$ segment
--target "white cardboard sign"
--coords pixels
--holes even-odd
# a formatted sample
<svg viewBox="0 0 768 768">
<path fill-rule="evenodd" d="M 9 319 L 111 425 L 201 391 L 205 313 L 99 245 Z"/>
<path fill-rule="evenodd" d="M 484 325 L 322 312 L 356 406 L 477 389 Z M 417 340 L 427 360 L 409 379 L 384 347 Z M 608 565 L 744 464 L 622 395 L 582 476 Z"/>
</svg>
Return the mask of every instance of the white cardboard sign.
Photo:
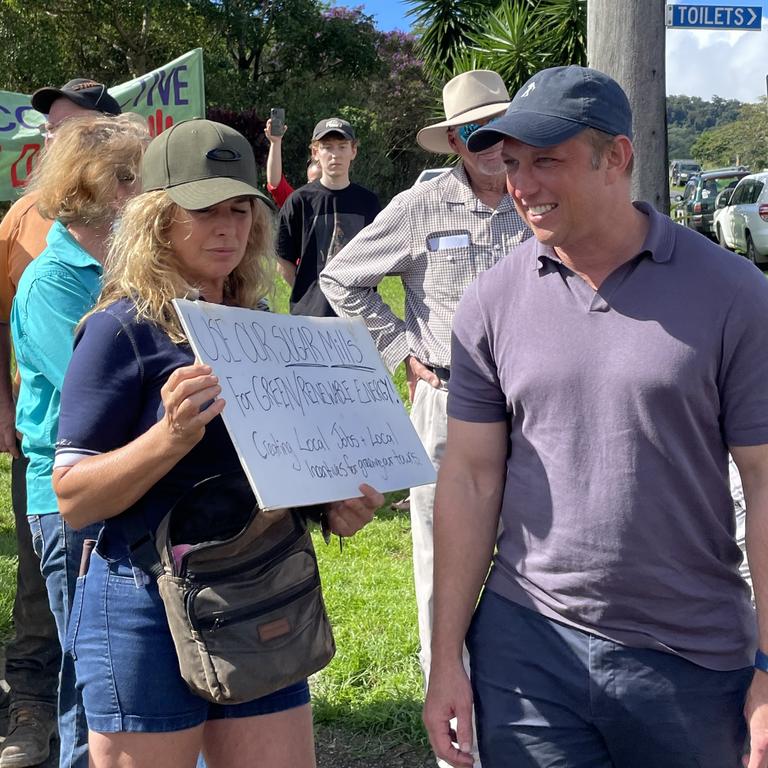
<svg viewBox="0 0 768 768">
<path fill-rule="evenodd" d="M 194 352 L 219 378 L 226 405 L 223 418 L 260 505 L 266 509 L 314 504 L 360 496 L 358 487 L 363 481 L 383 492 L 435 482 L 435 472 L 362 320 L 289 316 L 187 300 L 173 301 Z"/>
</svg>

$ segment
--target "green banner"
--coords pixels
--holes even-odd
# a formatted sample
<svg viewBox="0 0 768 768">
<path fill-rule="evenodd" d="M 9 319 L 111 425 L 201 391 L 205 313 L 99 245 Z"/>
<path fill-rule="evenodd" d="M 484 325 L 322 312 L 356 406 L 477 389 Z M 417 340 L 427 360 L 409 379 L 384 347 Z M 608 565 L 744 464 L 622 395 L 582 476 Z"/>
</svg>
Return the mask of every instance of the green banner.
<svg viewBox="0 0 768 768">
<path fill-rule="evenodd" d="M 150 134 L 154 136 L 181 120 L 205 116 L 205 99 L 202 49 L 198 48 L 147 74 L 109 89 L 109 93 L 117 100 L 124 112 L 134 112 L 146 117 Z M 24 187 L 43 144 L 41 130 L 46 118 L 31 107 L 30 96 L 0 90 L 0 200 L 15 200 L 23 193 Z"/>
</svg>

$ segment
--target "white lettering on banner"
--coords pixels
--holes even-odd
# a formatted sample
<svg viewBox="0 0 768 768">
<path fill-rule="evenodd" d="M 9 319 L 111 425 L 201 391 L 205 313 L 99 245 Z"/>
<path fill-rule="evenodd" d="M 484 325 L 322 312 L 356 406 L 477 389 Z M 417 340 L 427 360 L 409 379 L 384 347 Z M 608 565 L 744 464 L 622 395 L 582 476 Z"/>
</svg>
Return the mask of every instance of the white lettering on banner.
<svg viewBox="0 0 768 768">
<path fill-rule="evenodd" d="M 305 505 L 359 496 L 358 484 L 367 482 L 383 492 L 435 482 L 435 471 L 424 450 L 362 319 L 296 317 L 183 300 L 173 301 L 196 356 L 212 367 L 221 384 L 226 406 L 222 415 L 258 499 L 263 508 Z"/>
</svg>

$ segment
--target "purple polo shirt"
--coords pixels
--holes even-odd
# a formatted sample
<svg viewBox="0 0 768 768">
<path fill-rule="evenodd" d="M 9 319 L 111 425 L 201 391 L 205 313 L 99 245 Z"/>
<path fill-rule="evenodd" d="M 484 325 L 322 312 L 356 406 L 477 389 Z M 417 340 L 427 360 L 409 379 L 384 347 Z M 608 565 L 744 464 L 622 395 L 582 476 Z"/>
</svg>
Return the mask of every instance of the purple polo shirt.
<svg viewBox="0 0 768 768">
<path fill-rule="evenodd" d="M 751 665 L 756 645 L 756 627 L 748 589 L 739 575 L 741 553 L 734 540 L 734 510 L 729 492 L 727 447 L 768 444 L 768 280 L 751 264 L 641 203 L 637 205 L 651 219 L 647 238 L 639 255 L 613 272 L 596 291 L 559 261 L 554 252 L 531 238 L 475 281 L 465 292 L 454 320 L 448 415 L 467 422 L 509 421 L 509 453 L 501 513 L 503 526 L 487 588 L 543 615 L 630 646 L 668 650 L 710 669 L 727 670 Z"/>
</svg>

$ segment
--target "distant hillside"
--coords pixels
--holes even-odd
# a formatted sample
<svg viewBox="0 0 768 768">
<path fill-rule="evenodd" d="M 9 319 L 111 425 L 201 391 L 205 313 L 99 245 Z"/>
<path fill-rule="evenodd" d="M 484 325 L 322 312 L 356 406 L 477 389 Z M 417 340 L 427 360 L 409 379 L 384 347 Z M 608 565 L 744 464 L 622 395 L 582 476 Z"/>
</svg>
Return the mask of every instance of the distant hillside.
<svg viewBox="0 0 768 768">
<path fill-rule="evenodd" d="M 731 98 L 727 100 L 715 95 L 710 102 L 697 97 L 681 96 L 667 96 L 668 154 L 669 159 L 692 157 L 692 146 L 703 131 L 739 120 L 742 103 Z"/>
</svg>

